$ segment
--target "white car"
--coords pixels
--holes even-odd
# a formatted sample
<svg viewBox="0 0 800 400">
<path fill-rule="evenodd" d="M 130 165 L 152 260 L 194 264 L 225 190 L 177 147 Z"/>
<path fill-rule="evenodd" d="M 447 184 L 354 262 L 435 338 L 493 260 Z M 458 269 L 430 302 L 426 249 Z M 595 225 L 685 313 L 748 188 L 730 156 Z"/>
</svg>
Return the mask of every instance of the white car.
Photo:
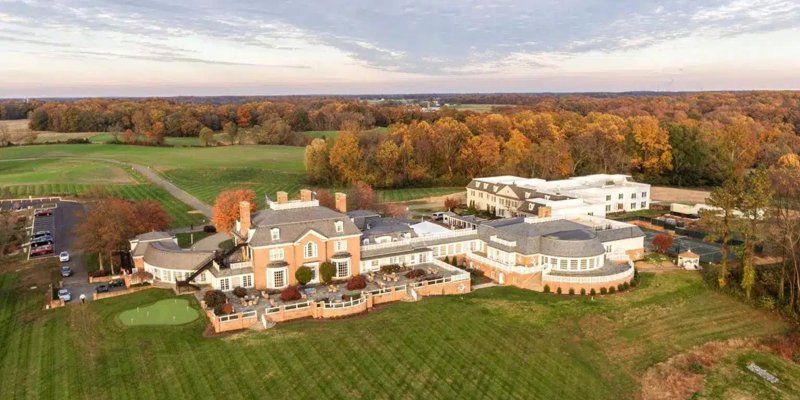
<svg viewBox="0 0 800 400">
<path fill-rule="evenodd" d="M 59 299 L 64 300 L 62 301 L 69 302 L 71 299 L 71 294 L 68 289 L 61 289 L 58 291 L 58 295 Z"/>
<path fill-rule="evenodd" d="M 70 261 L 70 256 L 68 252 L 66 251 L 64 251 L 59 254 L 59 261 L 62 262 L 66 262 Z"/>
</svg>

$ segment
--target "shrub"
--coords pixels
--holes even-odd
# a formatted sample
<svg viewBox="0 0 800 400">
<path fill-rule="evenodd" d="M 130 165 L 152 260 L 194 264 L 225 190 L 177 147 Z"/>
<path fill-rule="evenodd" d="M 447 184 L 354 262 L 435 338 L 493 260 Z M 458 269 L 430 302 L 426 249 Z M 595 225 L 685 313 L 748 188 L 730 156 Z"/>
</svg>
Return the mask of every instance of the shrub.
<svg viewBox="0 0 800 400">
<path fill-rule="evenodd" d="M 333 264 L 329 262 L 325 262 L 320 265 L 319 269 L 320 277 L 324 283 L 329 284 L 332 280 L 335 274 L 335 268 Z"/>
<path fill-rule="evenodd" d="M 224 304 L 227 302 L 227 297 L 223 291 L 217 290 L 210 290 L 205 293 L 203 299 L 205 302 L 207 307 L 216 309 L 216 306 Z"/>
<path fill-rule="evenodd" d="M 451 265 L 457 267 L 458 267 L 458 258 L 456 256 L 452 256 L 454 257 L 451 260 Z"/>
<path fill-rule="evenodd" d="M 405 277 L 409 279 L 414 279 L 426 275 L 425 271 L 421 269 L 415 269 L 411 271 L 410 271 L 405 274 Z"/>
<path fill-rule="evenodd" d="M 304 266 L 300 266 L 297 270 L 295 274 L 296 279 L 300 285 L 305 285 L 311 281 L 313 272 L 310 267 Z"/>
<path fill-rule="evenodd" d="M 550 289 L 549 285 L 545 285 L 544 288 L 544 293 L 550 293 L 551 290 Z"/>
<path fill-rule="evenodd" d="M 607 294 L 607 289 L 606 287 L 602 287 L 600 290 L 600 294 L 603 295 Z"/>
<path fill-rule="evenodd" d="M 617 290 L 616 287 L 612 286 L 608 288 L 608 293 L 611 294 L 615 294 Z"/>
<path fill-rule="evenodd" d="M 385 265 L 380 267 L 380 272 L 386 274 L 396 273 L 401 271 L 402 269 L 401 265 L 395 264 L 388 264 L 390 265 Z"/>
<path fill-rule="evenodd" d="M 289 286 L 281 292 L 280 296 L 283 301 L 290 301 L 297 300 L 301 299 L 301 295 L 300 292 L 296 286 Z"/>
<path fill-rule="evenodd" d="M 623 291 L 628 289 L 630 286 L 628 282 L 624 282 L 622 285 L 622 289 Z"/>
<path fill-rule="evenodd" d="M 227 304 L 223 304 L 221 308 L 222 314 L 228 315 L 226 314 L 231 314 L 234 312 L 234 308 L 233 304 L 229 303 L 225 303 Z"/>
<path fill-rule="evenodd" d="M 568 293 L 570 294 L 568 295 L 574 295 L 575 293 L 575 292 L 574 288 L 570 288 Z"/>
<path fill-rule="evenodd" d="M 347 290 L 358 290 L 362 289 L 366 287 L 366 282 L 365 278 L 361 275 L 356 275 L 358 276 L 354 276 L 349 279 L 346 285 Z"/>
<path fill-rule="evenodd" d="M 631 280 L 629 285 L 632 289 L 633 288 L 638 286 L 638 282 L 635 278 Z"/>
<path fill-rule="evenodd" d="M 237 287 L 233 289 L 233 294 L 238 297 L 241 298 L 247 295 L 247 289 L 246 289 L 242 287 Z"/>
<path fill-rule="evenodd" d="M 621 292 L 625 290 L 624 289 L 623 284 L 618 284 L 617 287 L 617 291 Z"/>
<path fill-rule="evenodd" d="M 593 287 L 590 291 L 590 295 L 593 296 L 597 295 L 596 294 L 596 292 L 594 288 Z"/>
<path fill-rule="evenodd" d="M 581 296 L 585 296 L 586 294 L 586 290 L 585 288 L 581 288 L 580 293 Z"/>
<path fill-rule="evenodd" d="M 562 290 L 561 287 L 558 287 L 556 292 L 558 293 L 556 294 L 562 294 Z"/>
<path fill-rule="evenodd" d="M 668 250 L 672 247 L 674 241 L 672 236 L 667 234 L 657 234 L 652 241 L 652 245 L 656 251 L 662 254 L 666 254 Z"/>
</svg>

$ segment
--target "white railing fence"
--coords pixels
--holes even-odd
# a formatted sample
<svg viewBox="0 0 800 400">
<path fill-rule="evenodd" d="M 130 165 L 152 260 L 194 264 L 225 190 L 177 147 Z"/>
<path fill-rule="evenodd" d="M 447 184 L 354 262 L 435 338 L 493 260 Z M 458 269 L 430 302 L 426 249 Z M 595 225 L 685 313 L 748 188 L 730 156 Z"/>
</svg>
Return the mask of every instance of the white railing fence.
<svg viewBox="0 0 800 400">
<path fill-rule="evenodd" d="M 465 238 L 463 237 L 474 236 L 477 238 L 477 231 L 472 229 L 463 229 L 454 231 L 430 235 L 419 237 L 400 240 L 393 242 L 370 244 L 361 246 L 361 250 L 364 251 L 396 247 L 405 245 L 425 243 L 432 240 Z"/>
<path fill-rule="evenodd" d="M 365 303 L 367 299 L 366 300 L 366 296 L 361 296 L 361 297 L 347 301 L 338 303 L 327 303 L 323 302 L 322 304 L 324 309 L 338 309 L 355 307 Z"/>
<path fill-rule="evenodd" d="M 567 283 L 599 283 L 608 282 L 625 279 L 634 275 L 634 268 L 629 266 L 625 271 L 613 275 L 597 276 L 572 276 L 550 275 L 545 275 L 545 281 Z"/>
</svg>

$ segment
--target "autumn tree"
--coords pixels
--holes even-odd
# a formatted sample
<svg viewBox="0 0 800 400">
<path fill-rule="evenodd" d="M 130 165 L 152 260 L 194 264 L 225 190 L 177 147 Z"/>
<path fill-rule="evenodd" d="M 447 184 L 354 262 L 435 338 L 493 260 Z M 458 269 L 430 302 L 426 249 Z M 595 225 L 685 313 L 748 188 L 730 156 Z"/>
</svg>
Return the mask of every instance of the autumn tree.
<svg viewBox="0 0 800 400">
<path fill-rule="evenodd" d="M 456 198 L 452 197 L 448 197 L 444 199 L 444 206 L 448 211 L 452 211 L 459 206 L 459 200 Z"/>
<path fill-rule="evenodd" d="M 217 197 L 212 212 L 212 221 L 218 232 L 228 232 L 233 228 L 235 223 L 239 218 L 240 202 L 247 201 L 251 203 L 251 212 L 255 210 L 255 194 L 252 190 L 242 189 L 235 189 L 221 192 Z"/>
<path fill-rule="evenodd" d="M 212 130 L 206 127 L 205 127 L 200 130 L 199 138 L 201 145 L 205 146 L 209 146 L 214 144 L 214 134 Z"/>
<path fill-rule="evenodd" d="M 329 190 L 325 189 L 316 189 L 315 191 L 317 200 L 320 206 L 326 207 L 331 209 L 335 209 L 335 198 L 333 194 Z"/>
<path fill-rule="evenodd" d="M 388 203 L 383 206 L 383 214 L 390 217 L 397 218 L 404 218 L 408 217 L 409 211 L 408 206 L 400 203 Z"/>
<path fill-rule="evenodd" d="M 355 181 L 348 187 L 347 194 L 348 210 L 356 210 L 360 209 L 365 210 L 374 210 L 376 203 L 376 196 L 373 188 L 368 184 L 362 181 Z"/>
<path fill-rule="evenodd" d="M 662 254 L 666 254 L 671 248 L 673 244 L 674 240 L 672 236 L 668 234 L 658 234 L 653 238 L 652 243 L 654 248 L 657 252 Z"/>
<path fill-rule="evenodd" d="M 224 131 L 228 138 L 230 145 L 238 144 L 239 136 L 238 125 L 232 121 L 228 121 L 224 126 Z"/>
<path fill-rule="evenodd" d="M 715 210 L 700 210 L 701 219 L 700 223 L 707 230 L 706 240 L 721 242 L 720 252 L 721 258 L 718 274 L 718 281 L 719 287 L 724 287 L 727 285 L 728 273 L 728 263 L 730 249 L 729 243 L 735 230 L 736 216 L 735 217 L 736 207 L 738 206 L 741 193 L 741 182 L 732 178 L 722 186 L 718 187 L 712 191 L 707 203 L 711 206 L 718 208 Z"/>
<path fill-rule="evenodd" d="M 785 289 L 788 285 L 789 291 L 787 303 L 796 313 L 800 308 L 800 216 L 798 212 L 800 208 L 800 183 L 800 164 L 794 167 L 792 162 L 783 166 L 777 166 L 769 170 L 771 186 L 775 191 L 771 206 L 765 216 L 766 234 L 772 244 L 776 246 L 782 259 L 781 268 L 778 285 L 778 300 L 786 299 Z"/>
<path fill-rule="evenodd" d="M 97 201 L 91 205 L 73 232 L 76 238 L 78 247 L 87 252 L 97 252 L 100 268 L 104 269 L 104 259 L 107 255 L 110 260 L 113 252 L 126 249 L 129 245 L 128 241 L 136 235 L 154 230 L 162 230 L 168 228 L 169 218 L 160 204 L 151 200 L 145 200 L 136 203 L 113 197 L 109 197 Z M 114 273 L 114 266 L 111 262 L 111 272 Z"/>
<path fill-rule="evenodd" d="M 503 144 L 501 155 L 503 162 L 503 172 L 509 174 L 516 175 L 525 173 L 528 168 L 524 165 L 526 160 L 529 159 L 529 155 L 531 144 L 529 139 L 525 137 L 522 133 L 515 129 L 511 133 L 508 141 Z"/>
<path fill-rule="evenodd" d="M 358 181 L 364 177 L 365 167 L 363 155 L 359 146 L 357 135 L 350 131 L 344 131 L 339 134 L 331 149 L 329 157 L 331 166 L 335 174 L 336 181 L 342 183 L 349 183 Z"/>
<path fill-rule="evenodd" d="M 399 173 L 400 149 L 393 140 L 388 139 L 381 142 L 375 153 L 375 163 L 378 168 L 375 172 L 377 184 L 381 187 L 392 187 L 399 179 Z"/>
<path fill-rule="evenodd" d="M 738 210 L 742 213 L 737 225 L 737 230 L 743 240 L 742 259 L 743 272 L 741 285 L 749 299 L 756 280 L 756 274 L 754 261 L 755 255 L 755 246 L 761 243 L 764 238 L 764 230 L 765 216 L 772 197 L 771 182 L 765 169 L 757 169 L 744 177 L 739 198 Z"/>
<path fill-rule="evenodd" d="M 305 148 L 304 157 L 304 165 L 310 182 L 315 183 L 326 184 L 330 183 L 332 179 L 332 175 L 329 157 L 329 147 L 325 139 L 316 138 Z"/>
<path fill-rule="evenodd" d="M 628 119 L 630 130 L 634 144 L 634 153 L 631 160 L 632 167 L 648 176 L 657 176 L 669 171 L 672 167 L 672 157 L 671 148 L 668 131 L 660 127 L 658 119 L 650 116 L 636 116 Z"/>
</svg>

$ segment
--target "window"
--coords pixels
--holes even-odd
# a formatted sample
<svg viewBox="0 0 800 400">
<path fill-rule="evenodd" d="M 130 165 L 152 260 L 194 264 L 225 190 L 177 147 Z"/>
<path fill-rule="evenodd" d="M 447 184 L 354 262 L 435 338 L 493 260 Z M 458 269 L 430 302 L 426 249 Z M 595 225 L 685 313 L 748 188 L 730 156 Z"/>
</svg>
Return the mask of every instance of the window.
<svg viewBox="0 0 800 400">
<path fill-rule="evenodd" d="M 605 207 L 605 211 L 608 212 L 612 211 L 611 210 L 611 205 L 606 205 Z"/>
<path fill-rule="evenodd" d="M 284 258 L 284 249 L 282 248 L 273 248 L 275 249 L 270 249 L 269 256 L 270 260 L 272 261 L 276 261 L 283 260 Z"/>
<path fill-rule="evenodd" d="M 335 241 L 335 251 L 337 252 L 346 251 L 347 249 L 347 241 L 345 240 L 339 240 Z"/>
<path fill-rule="evenodd" d="M 632 193 L 631 195 L 631 199 L 636 199 L 636 193 Z"/>
<path fill-rule="evenodd" d="M 642 201 L 641 204 L 641 208 L 647 208 L 647 203 L 644 201 Z"/>
<path fill-rule="evenodd" d="M 343 231 L 343 222 L 341 221 L 337 221 L 333 224 L 335 224 L 335 231 L 338 233 L 342 233 Z"/>
<path fill-rule="evenodd" d="M 230 282 L 229 278 L 224 278 L 220 280 L 220 290 L 225 291 L 230 290 Z"/>
<path fill-rule="evenodd" d="M 576 259 L 571 259 L 570 262 L 570 270 L 576 270 L 578 266 L 578 260 Z"/>
<path fill-rule="evenodd" d="M 316 258 L 318 254 L 318 249 L 317 245 L 313 242 L 308 242 L 304 249 L 304 257 L 308 259 L 309 258 Z"/>
<path fill-rule="evenodd" d="M 284 269 L 273 270 L 273 287 L 276 288 L 280 288 L 286 286 L 286 270 Z"/>
<path fill-rule="evenodd" d="M 311 278 L 309 282 L 317 282 L 318 280 L 318 273 L 319 265 L 317 264 L 309 264 L 311 265 L 306 265 L 311 271 Z"/>
<path fill-rule="evenodd" d="M 278 228 L 274 228 L 272 229 L 271 230 L 271 240 L 275 241 L 280 240 L 280 229 Z"/>
<path fill-rule="evenodd" d="M 636 209 L 636 203 L 634 202 L 630 204 L 630 208 L 632 209 Z"/>
<path fill-rule="evenodd" d="M 618 199 L 623 199 L 623 193 L 621 193 L 618 195 Z"/>
<path fill-rule="evenodd" d="M 252 275 L 244 275 L 242 279 L 242 286 L 246 288 L 252 287 L 253 285 L 253 279 Z"/>
<path fill-rule="evenodd" d="M 589 261 L 589 268 L 594 268 L 595 266 L 595 258 L 591 258 Z"/>
<path fill-rule="evenodd" d="M 606 195 L 606 201 L 611 201 L 611 195 Z"/>
<path fill-rule="evenodd" d="M 567 269 L 567 260 L 565 259 L 560 259 L 560 269 L 565 270 Z"/>
<path fill-rule="evenodd" d="M 587 259 L 581 259 L 580 262 L 580 269 L 583 270 L 587 268 Z"/>
<path fill-rule="evenodd" d="M 349 260 L 347 261 L 336 261 L 335 260 L 334 265 L 336 268 L 336 277 L 339 278 L 344 278 L 349 277 L 350 273 L 350 265 Z"/>
<path fill-rule="evenodd" d="M 647 192 L 642 192 L 642 193 L 641 197 L 644 198 L 648 197 L 647 196 Z"/>
<path fill-rule="evenodd" d="M 617 206 L 617 210 L 623 210 L 624 206 L 622 203 L 618 203 Z"/>
</svg>

